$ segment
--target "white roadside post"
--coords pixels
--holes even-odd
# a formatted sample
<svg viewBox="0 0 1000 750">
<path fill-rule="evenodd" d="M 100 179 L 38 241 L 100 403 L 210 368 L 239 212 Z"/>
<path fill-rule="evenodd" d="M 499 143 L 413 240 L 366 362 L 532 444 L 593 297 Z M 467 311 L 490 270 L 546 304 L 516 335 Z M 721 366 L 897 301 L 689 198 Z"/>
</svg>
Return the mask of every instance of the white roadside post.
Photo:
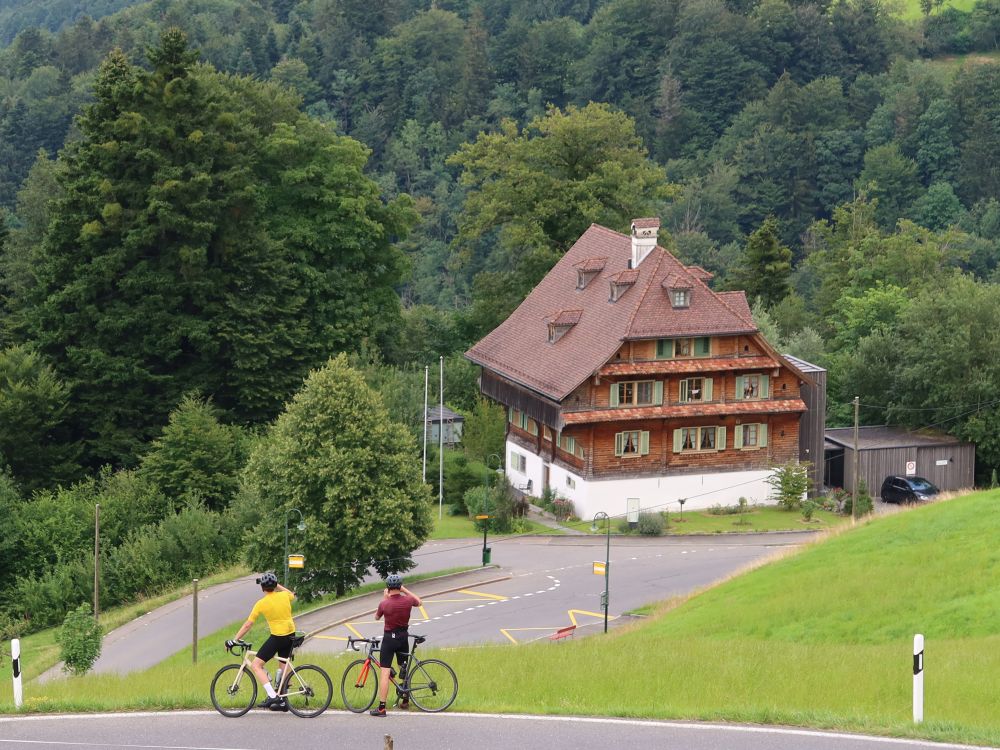
<svg viewBox="0 0 1000 750">
<path fill-rule="evenodd" d="M 22 704 L 22 683 L 20 663 L 20 644 L 19 639 L 14 638 L 11 645 L 13 684 L 13 695 L 15 708 L 20 708 Z"/>
<path fill-rule="evenodd" d="M 923 674 L 924 666 L 924 637 L 921 633 L 914 636 L 913 653 L 913 719 L 915 723 L 921 723 L 923 719 L 924 687 L 924 678 Z"/>
</svg>

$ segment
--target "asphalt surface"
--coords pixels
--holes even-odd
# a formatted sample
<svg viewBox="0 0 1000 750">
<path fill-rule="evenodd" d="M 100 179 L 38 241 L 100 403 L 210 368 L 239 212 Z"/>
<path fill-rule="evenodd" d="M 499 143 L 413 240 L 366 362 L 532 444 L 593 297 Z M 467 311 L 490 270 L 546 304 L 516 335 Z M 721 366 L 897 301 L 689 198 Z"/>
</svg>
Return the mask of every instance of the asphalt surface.
<svg viewBox="0 0 1000 750">
<path fill-rule="evenodd" d="M 426 616 L 413 616 L 412 631 L 428 635 L 436 647 L 486 642 L 516 643 L 546 637 L 560 627 L 576 624 L 581 634 L 604 624 L 599 600 L 604 588 L 604 577 L 592 574 L 592 562 L 606 558 L 605 536 L 535 536 L 489 540 L 493 562 L 509 577 L 507 581 L 446 596 L 431 597 L 425 605 Z M 810 532 L 693 537 L 611 538 L 609 625 L 622 623 L 621 615 L 633 608 L 692 591 L 726 577 L 756 561 L 815 537 Z M 150 612 L 107 635 L 95 673 L 124 672 L 148 668 L 191 644 L 193 607 L 189 596 Z M 250 576 L 199 591 L 199 634 L 206 635 L 246 616 L 261 593 Z M 427 543 L 414 552 L 415 572 L 425 573 L 481 563 L 482 540 L 448 540 Z M 362 616 L 324 632 L 323 637 L 310 640 L 307 650 L 343 650 L 347 635 L 378 633 L 381 626 Z M 374 610 L 378 595 L 368 604 L 349 603 L 336 610 L 298 620 L 297 627 L 311 631 L 348 616 Z M 57 666 L 42 676 L 42 680 L 62 676 Z"/>
<path fill-rule="evenodd" d="M 442 714 L 396 713 L 382 719 L 331 711 L 308 721 L 289 715 L 255 711 L 239 719 L 228 719 L 210 712 L 187 712 L 58 717 L 0 718 L 0 749 L 15 748 L 26 750 L 99 748 L 143 748 L 159 750 L 269 750 L 276 748 L 350 748 L 358 750 L 385 750 L 385 736 L 391 736 L 394 750 L 509 750 L 513 748 L 544 748 L 548 750 L 605 750 L 618 747 L 682 748 L 686 750 L 852 750 L 960 748 L 964 746 L 772 727 L 584 718 L 476 715 L 447 712 Z"/>
</svg>

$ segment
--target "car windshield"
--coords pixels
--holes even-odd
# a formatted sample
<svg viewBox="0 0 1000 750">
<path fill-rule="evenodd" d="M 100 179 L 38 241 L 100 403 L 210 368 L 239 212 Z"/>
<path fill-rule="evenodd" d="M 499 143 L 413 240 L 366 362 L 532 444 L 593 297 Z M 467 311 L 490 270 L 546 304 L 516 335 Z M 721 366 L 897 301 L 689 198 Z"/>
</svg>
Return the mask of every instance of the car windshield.
<svg viewBox="0 0 1000 750">
<path fill-rule="evenodd" d="M 919 492 L 936 492 L 937 488 L 927 480 L 919 477 L 909 478 L 908 482 L 913 490 Z"/>
</svg>

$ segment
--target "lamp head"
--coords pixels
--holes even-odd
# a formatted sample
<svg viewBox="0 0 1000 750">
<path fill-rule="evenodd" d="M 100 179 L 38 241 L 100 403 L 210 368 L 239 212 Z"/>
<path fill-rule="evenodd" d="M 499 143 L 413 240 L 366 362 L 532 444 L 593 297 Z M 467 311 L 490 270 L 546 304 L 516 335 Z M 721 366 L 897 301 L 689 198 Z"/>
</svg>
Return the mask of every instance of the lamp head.
<svg viewBox="0 0 1000 750">
<path fill-rule="evenodd" d="M 305 531 L 306 527 L 304 521 L 300 521 L 297 526 L 298 531 Z"/>
</svg>

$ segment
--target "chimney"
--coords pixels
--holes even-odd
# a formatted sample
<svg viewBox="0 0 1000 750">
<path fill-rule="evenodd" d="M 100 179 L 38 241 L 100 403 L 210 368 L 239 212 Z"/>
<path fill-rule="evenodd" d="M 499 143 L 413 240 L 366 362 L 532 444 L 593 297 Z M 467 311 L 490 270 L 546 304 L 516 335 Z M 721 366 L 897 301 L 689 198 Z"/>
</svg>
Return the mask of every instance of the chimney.
<svg viewBox="0 0 1000 750">
<path fill-rule="evenodd" d="M 657 238 L 660 222 L 659 218 L 641 218 L 633 220 L 631 227 L 631 235 L 632 251 L 630 268 L 637 268 L 641 263 L 657 245 Z"/>
</svg>

